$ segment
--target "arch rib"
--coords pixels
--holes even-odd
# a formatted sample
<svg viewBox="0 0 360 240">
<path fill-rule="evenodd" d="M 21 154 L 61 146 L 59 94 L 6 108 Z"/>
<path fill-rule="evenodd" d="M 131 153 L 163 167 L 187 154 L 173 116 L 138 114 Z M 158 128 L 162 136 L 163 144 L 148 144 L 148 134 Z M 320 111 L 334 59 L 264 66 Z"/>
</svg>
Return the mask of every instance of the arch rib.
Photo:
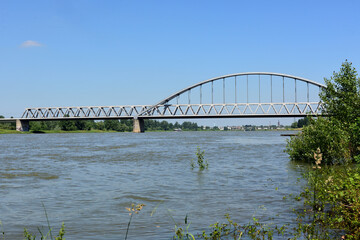
<svg viewBox="0 0 360 240">
<path fill-rule="evenodd" d="M 137 117 L 141 117 L 140 116 L 150 112 L 153 109 L 160 105 L 164 105 L 173 99 L 190 90 L 208 83 L 227 78 L 242 76 L 257 75 L 261 75 L 276 76 L 298 80 L 317 86 L 320 88 L 326 88 L 326 86 L 324 85 L 308 79 L 300 77 L 284 74 L 279 73 L 267 72 L 246 72 L 242 73 L 238 73 L 226 75 L 221 76 L 209 79 L 190 86 L 183 89 L 175 93 L 164 99 L 147 109 L 141 112 L 137 115 Z"/>
</svg>

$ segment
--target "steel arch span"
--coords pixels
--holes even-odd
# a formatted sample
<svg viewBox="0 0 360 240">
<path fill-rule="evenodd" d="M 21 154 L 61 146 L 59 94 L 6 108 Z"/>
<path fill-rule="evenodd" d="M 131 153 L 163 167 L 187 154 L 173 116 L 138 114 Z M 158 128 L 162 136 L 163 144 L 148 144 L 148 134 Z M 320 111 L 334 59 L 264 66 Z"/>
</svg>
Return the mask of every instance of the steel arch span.
<svg viewBox="0 0 360 240">
<path fill-rule="evenodd" d="M 183 89 L 165 98 L 156 104 L 152 105 L 102 106 L 62 107 L 53 107 L 27 108 L 20 119 L 25 121 L 60 120 L 86 119 L 93 120 L 116 119 L 140 119 L 193 118 L 249 118 L 272 117 L 303 117 L 309 115 L 318 115 L 322 114 L 322 104 L 319 98 L 319 92 L 325 85 L 303 78 L 284 74 L 267 72 L 246 72 L 221 76 L 203 81 Z"/>
<path fill-rule="evenodd" d="M 138 114 L 135 118 L 220 118 L 248 118 L 271 117 L 301 117 L 309 115 L 320 115 L 322 112 L 322 105 L 318 95 L 319 91 L 327 86 L 301 77 L 278 73 L 264 72 L 246 72 L 221 76 L 203 81 L 183 89 L 167 97 L 156 104 L 146 108 Z M 193 102 L 194 97 L 197 99 Z"/>
</svg>

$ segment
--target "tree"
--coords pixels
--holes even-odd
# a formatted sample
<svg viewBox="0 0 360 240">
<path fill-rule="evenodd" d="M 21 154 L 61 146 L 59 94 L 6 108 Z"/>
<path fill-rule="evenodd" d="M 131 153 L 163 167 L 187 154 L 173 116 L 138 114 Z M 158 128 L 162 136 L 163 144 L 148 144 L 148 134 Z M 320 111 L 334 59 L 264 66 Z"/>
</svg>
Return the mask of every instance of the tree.
<svg viewBox="0 0 360 240">
<path fill-rule="evenodd" d="M 360 82 L 355 69 L 350 62 L 345 61 L 342 65 L 338 73 L 334 72 L 330 79 L 325 79 L 326 87 L 320 94 L 320 98 L 323 103 L 324 108 L 323 112 L 326 117 L 320 117 L 310 121 L 309 125 L 304 127 L 302 133 L 289 141 L 286 149 L 291 159 L 296 160 L 313 161 L 313 154 L 319 147 L 324 155 L 325 163 L 332 164 L 340 164 L 360 160 L 359 154 L 360 144 Z"/>
<path fill-rule="evenodd" d="M 111 130 L 118 131 L 120 127 L 120 122 L 117 120 L 106 120 L 105 119 L 104 124 L 106 130 Z"/>
<path fill-rule="evenodd" d="M 323 90 L 320 96 L 324 106 L 325 113 L 328 113 L 330 121 L 335 121 L 342 125 L 340 126 L 347 131 L 349 135 L 349 144 L 352 157 L 353 156 L 359 155 L 360 151 L 358 148 L 360 145 L 360 138 L 359 133 L 360 125 L 360 80 L 357 75 L 357 72 L 350 62 L 346 61 L 342 64 L 342 67 L 338 73 L 334 73 L 330 80 L 325 78 L 325 81 L 327 88 Z"/>
<path fill-rule="evenodd" d="M 0 125 L 0 129 L 8 129 L 15 130 L 16 126 L 15 128 L 15 123 L 5 123 L 1 122 Z M 0 118 L 6 118 L 2 115 L 0 115 Z"/>
<path fill-rule="evenodd" d="M 60 129 L 64 131 L 72 131 L 76 130 L 76 127 L 74 121 L 70 120 L 61 120 L 59 123 Z"/>
<path fill-rule="evenodd" d="M 29 129 L 33 131 L 34 132 L 40 131 L 44 129 L 41 129 L 41 122 L 33 121 L 29 123 Z"/>
<path fill-rule="evenodd" d="M 324 79 L 326 84 L 326 88 L 321 92 L 320 97 L 324 107 L 324 112 L 328 115 L 331 120 L 337 120 L 347 125 L 355 122 L 360 115 L 360 81 L 358 77 L 357 78 L 357 73 L 354 67 L 352 67 L 352 63 L 345 61 L 340 69 L 339 73 L 334 72 L 332 77 L 329 79 Z"/>
</svg>

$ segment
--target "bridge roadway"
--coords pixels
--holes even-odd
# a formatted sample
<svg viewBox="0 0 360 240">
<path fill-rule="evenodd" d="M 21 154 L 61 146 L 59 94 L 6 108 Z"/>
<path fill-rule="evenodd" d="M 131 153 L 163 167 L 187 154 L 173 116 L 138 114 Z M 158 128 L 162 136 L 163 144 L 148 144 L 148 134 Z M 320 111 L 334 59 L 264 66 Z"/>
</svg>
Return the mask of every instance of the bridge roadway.
<svg viewBox="0 0 360 240">
<path fill-rule="evenodd" d="M 227 75 L 200 82 L 175 93 L 156 104 L 152 105 L 105 106 L 62 107 L 26 108 L 21 118 L 4 119 L 0 119 L 1 122 L 16 122 L 16 129 L 19 131 L 29 131 L 29 121 L 87 120 L 126 119 L 133 119 L 134 124 L 133 128 L 133 132 L 144 132 L 144 119 L 182 119 L 205 118 L 263 118 L 304 117 L 309 115 L 316 116 L 321 114 L 322 110 L 322 105 L 320 101 L 310 101 L 310 96 L 309 86 L 316 87 L 320 90 L 326 86 L 310 80 L 285 74 L 257 72 L 242 73 Z M 258 101 L 251 103 L 249 100 L 249 77 L 258 76 Z M 261 83 L 267 81 L 266 90 L 271 98 L 271 102 L 262 102 Z M 223 85 L 216 89 L 220 94 L 222 98 L 222 103 L 214 102 L 214 86 L 214 82 Z M 246 102 L 242 102 L 238 101 L 239 90 L 246 90 Z M 282 82 L 282 89 L 277 88 L 273 89 L 273 76 Z M 191 103 L 191 91 L 197 90 L 198 103 Z M 211 92 L 206 100 L 203 96 L 203 87 L 206 85 Z M 298 82 L 305 83 L 307 91 L 299 92 L 298 87 Z M 285 81 L 294 81 L 294 85 L 292 89 L 285 88 Z M 294 98 L 292 101 L 285 101 L 285 92 L 288 95 L 289 90 Z M 240 77 L 247 84 L 240 89 L 238 85 Z M 273 102 L 273 97 L 277 97 L 282 94 L 282 102 Z M 226 83 L 231 83 L 231 93 L 226 93 Z M 183 98 L 187 96 L 186 103 L 179 103 L 179 98 Z M 301 102 L 297 100 L 300 95 L 307 100 Z M 230 94 L 233 102 L 226 100 Z M 261 81 L 264 76 L 268 77 Z"/>
</svg>

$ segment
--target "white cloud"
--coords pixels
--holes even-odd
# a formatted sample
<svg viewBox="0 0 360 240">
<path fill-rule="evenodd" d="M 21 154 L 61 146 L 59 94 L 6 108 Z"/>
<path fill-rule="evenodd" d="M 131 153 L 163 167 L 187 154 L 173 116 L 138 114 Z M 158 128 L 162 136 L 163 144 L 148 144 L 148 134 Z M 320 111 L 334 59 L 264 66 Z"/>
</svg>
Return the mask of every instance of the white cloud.
<svg viewBox="0 0 360 240">
<path fill-rule="evenodd" d="M 25 41 L 19 46 L 23 48 L 36 47 L 41 47 L 44 45 L 40 43 L 35 41 L 29 40 Z"/>
</svg>

